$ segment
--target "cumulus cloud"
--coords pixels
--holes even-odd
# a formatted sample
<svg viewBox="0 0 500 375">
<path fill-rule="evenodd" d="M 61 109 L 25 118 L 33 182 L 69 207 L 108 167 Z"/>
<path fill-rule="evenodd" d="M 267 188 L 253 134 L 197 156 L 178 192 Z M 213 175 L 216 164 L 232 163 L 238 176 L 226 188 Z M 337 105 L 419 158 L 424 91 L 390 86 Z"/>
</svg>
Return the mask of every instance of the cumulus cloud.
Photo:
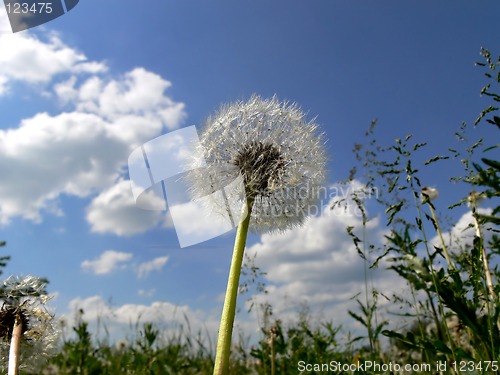
<svg viewBox="0 0 500 375">
<path fill-rule="evenodd" d="M 210 315 L 200 310 L 194 310 L 186 305 L 178 305 L 168 302 L 155 301 L 148 305 L 144 304 L 124 304 L 117 306 L 112 306 L 105 301 L 102 297 L 96 295 L 91 297 L 83 298 L 78 297 L 70 301 L 68 306 L 71 316 L 74 311 L 84 310 L 84 318 L 93 327 L 96 325 L 98 320 L 105 323 L 108 331 L 113 338 L 118 338 L 122 337 L 131 324 L 151 322 L 162 328 L 163 334 L 170 335 L 173 331 L 178 333 L 180 326 L 185 324 L 187 318 L 189 322 L 191 332 L 208 332 L 213 340 L 216 336 L 219 323 L 219 317 Z"/>
<path fill-rule="evenodd" d="M 131 253 L 121 252 L 113 250 L 107 250 L 102 253 L 97 259 L 93 260 L 84 260 L 81 264 L 82 268 L 91 272 L 97 275 L 101 275 L 108 274 L 115 270 L 119 268 L 126 268 L 127 264 L 126 263 L 130 261 L 133 255 Z"/>
<path fill-rule="evenodd" d="M 169 257 L 165 256 L 158 257 L 141 263 L 133 262 L 133 254 L 129 252 L 122 252 L 114 250 L 106 250 L 97 258 L 93 260 L 84 260 L 81 264 L 82 269 L 91 272 L 96 275 L 103 275 L 108 274 L 118 269 L 125 269 L 131 266 L 139 279 L 147 276 L 154 271 L 161 271 L 168 261 Z"/>
<path fill-rule="evenodd" d="M 47 33 L 44 41 L 30 33 L 0 33 L 0 75 L 0 95 L 8 93 L 10 83 L 19 82 L 32 83 L 46 83 L 50 81 L 57 75 L 63 73 L 100 73 L 107 70 L 106 64 L 96 62 L 88 62 L 84 54 L 66 45 L 55 32 Z M 4 27 L 6 18 L 0 20 Z"/>
<path fill-rule="evenodd" d="M 137 125 L 137 118 L 148 120 L 154 123 L 161 123 L 169 129 L 175 129 L 184 117 L 184 104 L 176 102 L 163 94 L 172 84 L 158 75 L 141 68 L 136 68 L 121 76 L 120 79 L 106 81 L 96 76 L 79 83 L 76 77 L 72 76 L 67 80 L 56 85 L 54 90 L 60 100 L 64 103 L 72 102 L 76 104 L 76 110 L 86 112 L 94 113 L 108 120 L 123 121 L 132 128 L 127 132 L 120 131 L 120 123 L 116 126 L 108 128 L 114 137 L 125 140 L 135 140 L 136 132 L 144 131 L 144 126 Z"/>
<path fill-rule="evenodd" d="M 63 214 L 63 210 L 58 206 L 58 198 L 64 194 L 85 198 L 97 194 L 87 216 L 92 229 L 98 232 L 107 232 L 119 235 L 144 231 L 160 222 L 158 217 L 154 215 L 146 219 L 142 225 L 135 225 L 131 216 L 117 218 L 112 215 L 131 215 L 130 201 L 116 194 L 130 195 L 122 179 L 130 152 L 140 145 L 167 130 L 179 127 L 186 116 L 184 104 L 173 100 L 165 91 L 171 87 L 171 83 L 155 73 L 139 67 L 116 77 L 110 76 L 106 63 L 89 60 L 84 54 L 65 44 L 56 33 L 45 33 L 44 39 L 28 32 L 13 34 L 0 34 L 0 95 L 8 93 L 15 82 L 37 83 L 44 86 L 44 94 L 58 99 L 64 111 L 58 114 L 36 113 L 20 119 L 17 127 L 6 128 L 0 124 L 0 165 L 3 181 L 0 191 L 0 224 L 7 224 L 16 216 L 39 222 L 43 220 L 43 212 Z M 108 213 L 102 203 L 107 199 L 115 199 Z M 106 226 L 102 221 L 104 217 L 114 225 Z"/>
<path fill-rule="evenodd" d="M 101 192 L 98 196 L 93 199 L 88 208 L 86 217 L 91 226 L 91 231 L 99 233 L 112 233 L 121 236 L 129 236 L 134 235 L 155 227 L 159 224 L 167 220 L 165 211 L 149 211 L 137 207 L 131 192 L 130 180 L 121 180 L 109 188 Z M 148 200 L 151 205 L 165 206 L 164 200 L 159 198 L 151 192 L 146 192 L 141 198 Z"/>
<path fill-rule="evenodd" d="M 168 260 L 168 256 L 161 256 L 163 257 L 158 257 L 150 261 L 146 262 L 144 262 L 138 265 L 136 271 L 138 278 L 143 278 L 153 271 L 159 271 L 164 267 Z"/>
</svg>

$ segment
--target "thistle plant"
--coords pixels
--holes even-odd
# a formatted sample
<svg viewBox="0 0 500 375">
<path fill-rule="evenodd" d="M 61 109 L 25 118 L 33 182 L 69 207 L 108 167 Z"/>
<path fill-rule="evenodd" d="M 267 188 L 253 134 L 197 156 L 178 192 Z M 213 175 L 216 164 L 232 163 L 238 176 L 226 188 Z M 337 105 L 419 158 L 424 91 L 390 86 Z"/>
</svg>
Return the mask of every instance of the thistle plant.
<svg viewBox="0 0 500 375">
<path fill-rule="evenodd" d="M 267 100 L 255 95 L 246 102 L 240 101 L 224 106 L 212 117 L 207 120 L 205 128 L 200 140 L 201 149 L 197 157 L 205 160 L 207 168 L 195 170 L 191 177 L 193 197 L 205 197 L 222 190 L 238 179 L 242 180 L 244 189 L 240 197 L 242 215 L 237 230 L 218 338 L 214 374 L 227 374 L 229 370 L 229 359 L 239 280 L 242 262 L 248 231 L 261 232 L 284 231 L 302 224 L 307 216 L 309 208 L 318 198 L 318 193 L 324 178 L 326 158 L 323 146 L 322 135 L 317 132 L 317 125 L 313 121 L 306 121 L 305 115 L 296 104 L 282 103 L 275 97 Z M 214 205 L 215 211 L 222 208 Z M 200 165 L 200 160 L 196 160 L 195 164 Z"/>
<path fill-rule="evenodd" d="M 20 367 L 38 371 L 40 366 L 52 353 L 56 346 L 57 331 L 54 327 L 54 317 L 48 313 L 45 307 L 48 297 L 45 292 L 45 282 L 40 278 L 31 276 L 21 277 L 10 276 L 4 283 L 2 290 L 3 305 L 0 310 L 0 354 L 2 364 L 8 364 L 8 375 L 18 375 Z"/>
</svg>

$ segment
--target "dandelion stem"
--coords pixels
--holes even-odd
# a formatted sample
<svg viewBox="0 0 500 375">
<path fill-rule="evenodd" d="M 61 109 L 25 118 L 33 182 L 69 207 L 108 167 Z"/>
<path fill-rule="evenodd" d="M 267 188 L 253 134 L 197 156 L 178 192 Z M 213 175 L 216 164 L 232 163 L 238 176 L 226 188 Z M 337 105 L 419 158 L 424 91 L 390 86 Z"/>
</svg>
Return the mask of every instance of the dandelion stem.
<svg viewBox="0 0 500 375">
<path fill-rule="evenodd" d="M 232 334 L 236 307 L 238 287 L 247 235 L 251 216 L 251 208 L 253 203 L 253 199 L 247 199 L 246 207 L 244 207 L 245 218 L 238 225 L 233 253 L 224 304 L 219 331 L 218 338 L 214 370 L 213 375 L 225 375 L 229 374 L 229 360 Z"/>
<path fill-rule="evenodd" d="M 14 326 L 13 328 L 11 341 L 10 345 L 9 358 L 8 375 L 19 375 L 19 355 L 21 338 L 22 336 L 23 322 L 19 312 L 16 315 Z"/>
</svg>

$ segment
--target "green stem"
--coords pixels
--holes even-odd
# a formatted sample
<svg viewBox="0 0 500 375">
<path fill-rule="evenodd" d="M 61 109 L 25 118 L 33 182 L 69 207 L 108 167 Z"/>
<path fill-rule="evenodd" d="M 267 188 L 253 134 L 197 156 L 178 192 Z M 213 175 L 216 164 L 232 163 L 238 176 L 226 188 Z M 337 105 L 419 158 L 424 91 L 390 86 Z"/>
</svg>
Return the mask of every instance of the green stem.
<svg viewBox="0 0 500 375">
<path fill-rule="evenodd" d="M 448 252 L 447 247 L 443 238 L 441 230 L 433 206 L 429 203 L 430 210 L 434 221 L 435 227 L 439 237 L 443 251 L 444 251 L 445 258 L 448 264 L 449 269 L 456 269 L 454 264 L 451 259 Z"/>
<path fill-rule="evenodd" d="M 494 301 L 496 296 L 491 275 L 489 268 L 488 259 L 484 245 L 479 223 L 476 210 L 477 210 L 475 201 L 474 200 L 472 212 L 476 231 L 476 236 L 479 240 L 480 247 L 481 251 L 481 255 L 483 263 L 486 279 L 487 284 L 492 300 Z"/>
<path fill-rule="evenodd" d="M 270 342 L 271 354 L 271 375 L 275 375 L 275 344 L 274 346 L 275 333 L 273 332 L 271 332 Z"/>
<path fill-rule="evenodd" d="M 229 361 L 231 342 L 236 306 L 238 287 L 247 235 L 249 226 L 253 201 L 248 199 L 243 212 L 247 214 L 243 221 L 238 225 L 233 253 L 224 304 L 219 331 L 218 338 L 214 370 L 213 375 L 225 375 L 229 374 Z"/>
</svg>

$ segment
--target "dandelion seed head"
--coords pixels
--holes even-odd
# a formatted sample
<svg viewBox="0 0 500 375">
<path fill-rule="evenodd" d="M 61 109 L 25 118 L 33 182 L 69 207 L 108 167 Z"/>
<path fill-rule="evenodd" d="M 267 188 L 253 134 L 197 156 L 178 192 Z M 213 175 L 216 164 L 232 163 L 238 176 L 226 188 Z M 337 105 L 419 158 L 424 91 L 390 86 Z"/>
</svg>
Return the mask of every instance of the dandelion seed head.
<svg viewBox="0 0 500 375">
<path fill-rule="evenodd" d="M 221 107 L 217 113 L 208 119 L 200 139 L 201 146 L 194 157 L 193 165 L 200 165 L 200 158 L 206 161 L 206 168 L 198 168 L 189 177 L 193 197 L 205 197 L 225 188 L 239 177 L 243 179 L 245 195 L 241 200 L 250 199 L 252 203 L 250 229 L 255 232 L 282 231 L 301 224 L 309 214 L 309 210 L 319 198 L 319 190 L 324 181 L 326 160 L 323 135 L 319 133 L 315 121 L 306 121 L 306 115 L 294 104 L 279 101 L 275 96 L 267 100 L 255 95 L 247 101 L 240 101 Z"/>
<path fill-rule="evenodd" d="M 4 281 L 3 294 L 3 304 L 0 310 L 0 368 L 8 363 L 9 346 L 16 317 L 20 318 L 22 326 L 22 337 L 20 355 L 20 368 L 31 371 L 38 371 L 41 365 L 45 363 L 49 357 L 56 354 L 59 331 L 56 327 L 54 316 L 47 312 L 45 305 L 49 298 L 45 293 L 46 283 L 40 278 L 28 275 L 29 276 L 12 276 Z"/>
</svg>

